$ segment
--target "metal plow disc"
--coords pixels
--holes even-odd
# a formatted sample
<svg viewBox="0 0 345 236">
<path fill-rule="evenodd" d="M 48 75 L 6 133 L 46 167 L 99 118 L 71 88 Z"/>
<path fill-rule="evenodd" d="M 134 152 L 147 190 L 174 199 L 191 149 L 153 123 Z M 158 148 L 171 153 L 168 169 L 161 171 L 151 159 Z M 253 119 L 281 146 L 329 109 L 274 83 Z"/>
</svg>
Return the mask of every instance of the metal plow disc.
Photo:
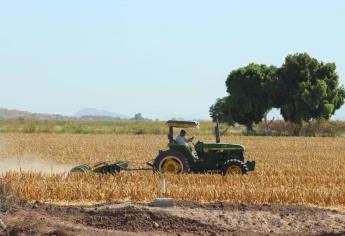
<svg viewBox="0 0 345 236">
<path fill-rule="evenodd" d="M 84 165 L 79 165 L 74 167 L 69 171 L 72 173 L 86 173 L 91 172 L 91 168 L 92 169 L 90 166 L 83 164 Z"/>
</svg>

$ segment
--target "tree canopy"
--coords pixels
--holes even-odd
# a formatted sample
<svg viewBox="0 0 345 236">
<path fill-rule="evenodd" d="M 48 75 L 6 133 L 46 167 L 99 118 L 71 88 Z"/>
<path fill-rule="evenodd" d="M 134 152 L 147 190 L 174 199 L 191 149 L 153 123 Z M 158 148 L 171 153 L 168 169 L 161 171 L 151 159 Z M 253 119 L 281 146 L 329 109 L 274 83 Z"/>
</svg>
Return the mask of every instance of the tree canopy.
<svg viewBox="0 0 345 236">
<path fill-rule="evenodd" d="M 225 121 L 229 123 L 235 121 L 246 126 L 248 130 L 251 130 L 254 123 L 261 121 L 264 115 L 272 106 L 272 100 L 267 90 L 270 88 L 269 84 L 276 80 L 276 68 L 273 66 L 260 65 L 252 63 L 247 66 L 232 71 L 229 75 L 226 81 L 227 91 L 230 95 L 218 100 L 210 109 L 210 114 L 213 119 L 217 118 L 221 121 Z"/>
<path fill-rule="evenodd" d="M 229 96 L 221 98 L 218 98 L 215 104 L 210 107 L 210 115 L 213 121 L 215 122 L 219 121 L 220 122 L 225 122 L 229 124 L 234 125 L 235 123 L 231 116 L 228 106 L 228 102 Z"/>
<path fill-rule="evenodd" d="M 339 79 L 336 70 L 336 65 L 333 63 L 328 63 L 318 62 L 315 58 L 311 58 L 307 53 L 291 55 L 286 57 L 285 62 L 279 70 L 279 77 L 282 82 L 283 87 L 280 90 L 285 100 L 281 106 L 281 113 L 284 119 L 296 123 L 300 123 L 303 121 L 309 121 L 312 119 L 318 119 L 322 118 L 327 120 L 343 105 L 345 97 L 345 89 L 339 86 Z"/>
<path fill-rule="evenodd" d="M 309 121 L 313 119 L 328 119 L 343 105 L 345 97 L 345 92 L 344 88 L 339 86 L 339 78 L 336 72 L 336 65 L 333 63 L 326 63 L 320 62 L 316 59 L 311 57 L 306 53 L 287 56 L 283 65 L 279 68 L 272 66 L 260 65 L 252 63 L 244 67 L 231 71 L 226 81 L 228 96 L 217 100 L 215 104 L 210 107 L 210 114 L 213 120 L 217 120 L 230 123 L 236 122 L 246 126 L 248 130 L 251 130 L 254 123 L 260 122 L 268 111 L 273 107 L 281 109 L 281 114 L 285 120 L 299 124 L 303 121 Z"/>
</svg>

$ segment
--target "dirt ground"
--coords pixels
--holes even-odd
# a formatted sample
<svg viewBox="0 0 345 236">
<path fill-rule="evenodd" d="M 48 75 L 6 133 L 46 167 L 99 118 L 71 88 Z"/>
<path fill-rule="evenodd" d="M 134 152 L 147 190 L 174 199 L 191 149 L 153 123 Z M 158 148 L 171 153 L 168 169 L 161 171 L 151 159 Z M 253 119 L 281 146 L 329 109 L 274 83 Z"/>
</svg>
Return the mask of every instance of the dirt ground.
<svg viewBox="0 0 345 236">
<path fill-rule="evenodd" d="M 267 205 L 239 205 L 219 203 L 204 204 L 182 201 L 176 202 L 176 207 L 166 208 L 158 208 L 145 204 L 111 204 L 91 206 L 59 206 L 40 203 L 31 204 L 7 194 L 0 197 L 0 235 L 54 235 L 58 236 L 71 235 L 125 235 L 129 236 L 144 235 L 345 235 L 345 214 L 334 210 L 311 208 L 299 206 Z"/>
</svg>

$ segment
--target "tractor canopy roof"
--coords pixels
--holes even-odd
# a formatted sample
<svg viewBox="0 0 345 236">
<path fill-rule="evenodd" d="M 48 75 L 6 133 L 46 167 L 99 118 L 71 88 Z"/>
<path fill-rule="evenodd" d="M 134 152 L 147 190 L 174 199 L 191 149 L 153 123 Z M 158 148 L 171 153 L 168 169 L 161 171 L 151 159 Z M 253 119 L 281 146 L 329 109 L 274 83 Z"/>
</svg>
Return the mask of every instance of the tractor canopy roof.
<svg viewBox="0 0 345 236">
<path fill-rule="evenodd" d="M 173 120 L 168 120 L 166 123 L 166 125 L 170 127 L 183 128 L 199 128 L 199 122 L 193 121 L 189 121 Z"/>
</svg>

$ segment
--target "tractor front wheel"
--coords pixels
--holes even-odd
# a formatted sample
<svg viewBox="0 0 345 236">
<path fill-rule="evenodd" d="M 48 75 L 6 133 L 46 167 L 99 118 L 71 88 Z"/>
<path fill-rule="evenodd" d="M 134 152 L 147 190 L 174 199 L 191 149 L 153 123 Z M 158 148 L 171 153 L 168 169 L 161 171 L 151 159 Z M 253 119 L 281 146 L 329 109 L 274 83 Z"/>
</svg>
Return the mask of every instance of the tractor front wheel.
<svg viewBox="0 0 345 236">
<path fill-rule="evenodd" d="M 154 161 L 154 170 L 160 173 L 166 174 L 164 173 L 175 174 L 186 173 L 190 171 L 190 166 L 188 161 L 186 157 L 183 155 L 179 153 L 174 151 L 168 150 L 169 151 L 163 152 L 157 156 L 157 157 Z"/>
<path fill-rule="evenodd" d="M 248 171 L 248 167 L 241 161 L 236 159 L 232 159 L 230 160 L 229 160 L 224 163 L 224 167 L 222 171 L 222 174 L 225 175 L 247 175 L 249 170 Z"/>
</svg>

